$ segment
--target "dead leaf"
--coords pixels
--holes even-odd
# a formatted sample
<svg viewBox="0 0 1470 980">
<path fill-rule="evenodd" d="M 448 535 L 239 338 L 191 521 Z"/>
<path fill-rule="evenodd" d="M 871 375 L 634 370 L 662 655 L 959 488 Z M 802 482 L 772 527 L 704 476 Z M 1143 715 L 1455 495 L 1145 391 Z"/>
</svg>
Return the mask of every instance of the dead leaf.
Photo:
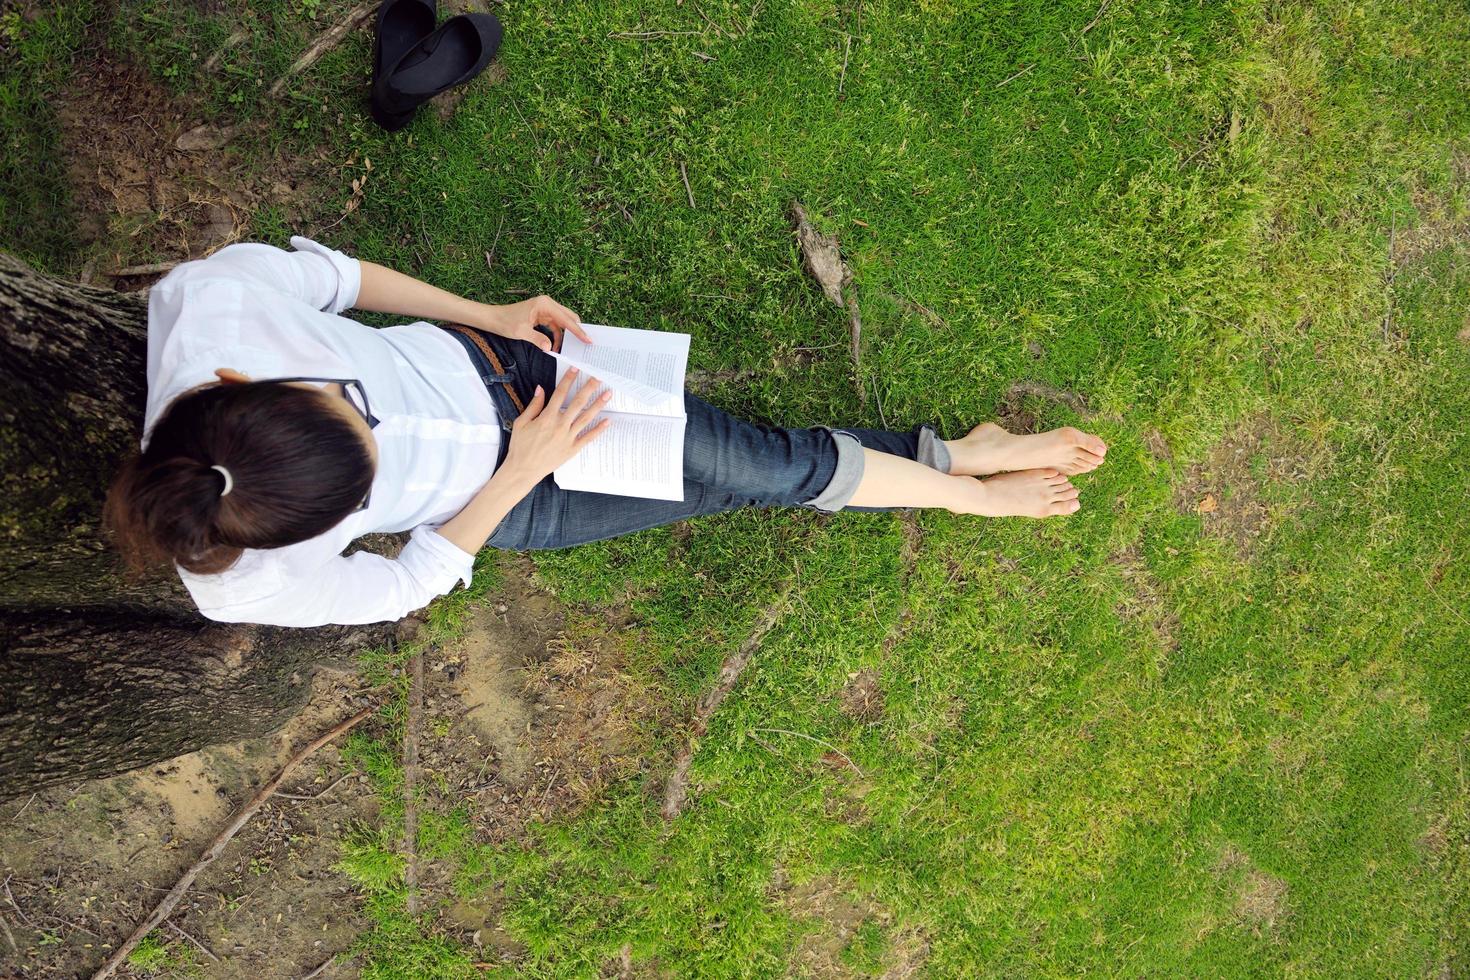
<svg viewBox="0 0 1470 980">
<path fill-rule="evenodd" d="M 1219 506 L 1219 502 L 1216 496 L 1212 494 L 1208 494 L 1197 503 L 1197 512 L 1203 514 L 1212 513 L 1218 510 Z"/>
<path fill-rule="evenodd" d="M 797 237 L 808 272 L 817 280 L 828 300 L 840 307 L 846 306 L 842 289 L 851 281 L 851 271 L 842 260 L 836 237 L 821 234 L 809 221 L 805 210 L 799 202 L 793 202 L 792 213 L 795 220 Z"/>
</svg>

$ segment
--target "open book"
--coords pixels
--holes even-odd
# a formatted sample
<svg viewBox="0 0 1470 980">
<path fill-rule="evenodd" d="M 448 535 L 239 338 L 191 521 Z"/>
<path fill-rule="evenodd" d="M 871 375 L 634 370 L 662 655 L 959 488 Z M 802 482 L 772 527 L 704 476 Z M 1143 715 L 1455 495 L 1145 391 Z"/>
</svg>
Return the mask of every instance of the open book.
<svg viewBox="0 0 1470 980">
<path fill-rule="evenodd" d="M 590 376 L 613 390 L 613 395 L 602 415 L 613 420 L 607 431 L 553 473 L 560 488 L 663 500 L 683 500 L 683 449 L 686 420 L 683 394 L 690 338 L 687 334 L 583 324 L 594 343 L 590 346 L 568 332 L 564 334 L 556 376 L 559 384 L 569 368 L 576 367 L 581 374 L 573 395 Z"/>
</svg>

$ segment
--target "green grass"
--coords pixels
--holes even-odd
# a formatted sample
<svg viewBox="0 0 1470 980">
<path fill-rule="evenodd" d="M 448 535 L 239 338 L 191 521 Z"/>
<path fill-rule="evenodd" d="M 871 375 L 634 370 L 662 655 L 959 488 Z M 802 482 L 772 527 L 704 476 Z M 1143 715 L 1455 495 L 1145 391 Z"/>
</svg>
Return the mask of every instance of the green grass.
<svg viewBox="0 0 1470 980">
<path fill-rule="evenodd" d="M 536 559 L 541 579 L 567 603 L 633 610 L 641 680 L 688 707 L 771 599 L 789 586 L 793 612 L 779 624 L 698 747 L 690 809 L 667 825 L 643 780 L 613 786 L 585 811 L 499 849 L 475 845 L 454 813 L 427 824 L 420 843 L 455 870 L 462 890 L 500 894 L 501 926 L 527 948 L 516 976 L 594 976 L 629 948 L 636 966 L 676 976 L 782 976 L 806 970 L 875 975 L 903 961 L 939 976 L 1455 976 L 1470 970 L 1470 665 L 1470 520 L 1462 509 L 1470 473 L 1470 347 L 1462 336 L 1470 307 L 1470 14 L 1457 2 L 1182 3 L 1114 0 L 1086 33 L 1097 3 L 982 3 L 558 3 L 524 0 L 506 8 L 505 82 L 475 86 L 447 123 L 427 112 L 401 137 L 371 133 L 350 94 L 366 60 L 359 37 L 298 81 L 299 100 L 267 111 L 230 98 L 245 82 L 200 82 L 213 112 L 273 112 L 263 146 L 296 145 L 306 111 L 345 119 L 328 137 L 342 201 L 367 156 L 374 167 L 360 208 L 325 235 L 328 242 L 490 302 L 517 288 L 551 292 L 590 320 L 691 331 L 693 368 L 758 371 L 754 382 L 715 390 L 722 406 L 786 424 L 937 421 L 953 435 L 992 414 L 1012 381 L 1036 381 L 1086 396 L 1089 418 L 1037 399 L 1044 424 L 1084 423 L 1111 443 L 1107 466 L 1083 480 L 1083 512 L 1060 524 L 918 516 L 919 547 L 906 568 L 902 519 L 887 515 L 734 514 L 695 522 L 687 540 L 664 530 Z M 393 849 L 402 812 L 389 807 L 343 857 L 380 925 L 362 941 L 375 976 L 456 976 L 469 961 L 403 912 Z M 842 313 L 827 306 L 801 270 L 786 211 L 799 198 L 841 237 L 863 303 L 865 404 L 854 395 Z M 179 32 L 166 4 L 143 4 L 163 25 L 113 36 L 167 83 L 183 85 L 233 22 Z M 1267 433 L 1221 496 L 1265 515 L 1243 548 L 1217 533 L 1183 492 L 1248 433 Z M 814 962 L 811 937 L 832 927 L 793 896 L 818 885 L 869 911 L 837 954 Z M 875 671 L 885 698 L 882 719 L 865 725 L 839 711 L 837 692 L 857 670 Z M 240 60 L 268 82 L 302 35 L 280 30 Z M 354 749 L 390 799 L 398 785 L 390 741 Z M 262 3 L 258 23 L 303 23 L 299 7 Z M 772 730 L 808 735 L 842 751 L 862 772 L 826 763 L 822 744 Z M 445 630 L 473 596 L 441 604 Z M 267 211 L 261 232 L 280 242 L 288 231 Z M 618 31 L 694 32 L 632 41 Z"/>
</svg>

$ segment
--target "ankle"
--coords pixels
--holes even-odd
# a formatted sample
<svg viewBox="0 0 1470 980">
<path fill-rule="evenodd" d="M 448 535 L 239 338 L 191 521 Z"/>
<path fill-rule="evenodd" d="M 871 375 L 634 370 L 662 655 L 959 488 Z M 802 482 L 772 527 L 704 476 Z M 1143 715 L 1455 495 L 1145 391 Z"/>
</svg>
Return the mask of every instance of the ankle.
<svg viewBox="0 0 1470 980">
<path fill-rule="evenodd" d="M 991 498 L 991 492 L 984 485 L 982 480 L 969 476 L 955 476 L 951 478 L 956 482 L 954 501 L 946 508 L 952 513 L 962 515 L 984 515 Z"/>
</svg>

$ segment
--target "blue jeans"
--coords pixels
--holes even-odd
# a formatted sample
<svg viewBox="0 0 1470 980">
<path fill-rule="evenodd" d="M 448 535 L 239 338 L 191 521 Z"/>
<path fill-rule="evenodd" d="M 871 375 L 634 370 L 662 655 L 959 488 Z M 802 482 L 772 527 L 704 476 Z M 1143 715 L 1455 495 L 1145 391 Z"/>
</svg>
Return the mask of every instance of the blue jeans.
<svg viewBox="0 0 1470 980">
<path fill-rule="evenodd" d="M 902 433 L 882 430 L 772 427 L 737 419 L 694 396 L 685 394 L 687 420 L 684 449 L 684 500 L 655 500 L 560 489 L 548 475 L 505 517 L 486 544 L 509 550 L 553 549 L 606 539 L 702 515 L 749 507 L 807 507 L 830 513 L 843 508 L 855 490 L 863 472 L 863 447 L 923 462 L 946 473 L 950 465 L 947 449 L 929 425 Z M 509 448 L 511 423 L 519 413 L 502 384 L 510 382 L 524 403 L 529 403 L 537 385 L 549 392 L 555 388 L 556 361 L 529 343 L 483 333 L 505 370 L 499 374 L 475 344 L 463 335 L 449 331 L 465 348 L 494 400 L 504 431 L 497 468 Z M 880 510 L 888 508 L 849 508 L 856 510 Z"/>
</svg>

